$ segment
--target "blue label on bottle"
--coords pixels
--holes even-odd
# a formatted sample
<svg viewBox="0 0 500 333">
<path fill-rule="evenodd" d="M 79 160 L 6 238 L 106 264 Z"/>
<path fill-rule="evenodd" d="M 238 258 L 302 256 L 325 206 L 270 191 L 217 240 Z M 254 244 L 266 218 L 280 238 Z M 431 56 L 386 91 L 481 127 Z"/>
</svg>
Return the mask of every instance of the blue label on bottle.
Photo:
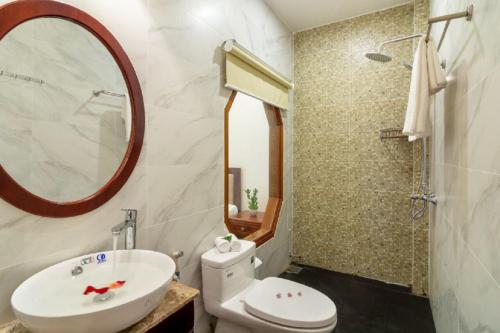
<svg viewBox="0 0 500 333">
<path fill-rule="evenodd" d="M 101 253 L 96 256 L 96 257 L 98 264 L 106 262 L 106 255 L 105 253 Z"/>
</svg>

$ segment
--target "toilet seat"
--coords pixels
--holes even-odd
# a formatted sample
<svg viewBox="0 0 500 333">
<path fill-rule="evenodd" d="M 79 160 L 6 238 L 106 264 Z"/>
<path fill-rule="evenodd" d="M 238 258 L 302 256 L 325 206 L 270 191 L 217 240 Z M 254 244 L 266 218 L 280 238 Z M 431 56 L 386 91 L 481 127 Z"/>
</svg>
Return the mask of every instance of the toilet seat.
<svg viewBox="0 0 500 333">
<path fill-rule="evenodd" d="M 263 280 L 249 291 L 245 296 L 244 301 L 245 310 L 249 313 L 263 320 L 284 326 L 300 328 L 320 328 L 330 325 L 336 321 L 336 308 L 334 303 L 327 296 L 316 290 L 301 284 L 292 281 L 279 278 L 270 277 Z"/>
</svg>

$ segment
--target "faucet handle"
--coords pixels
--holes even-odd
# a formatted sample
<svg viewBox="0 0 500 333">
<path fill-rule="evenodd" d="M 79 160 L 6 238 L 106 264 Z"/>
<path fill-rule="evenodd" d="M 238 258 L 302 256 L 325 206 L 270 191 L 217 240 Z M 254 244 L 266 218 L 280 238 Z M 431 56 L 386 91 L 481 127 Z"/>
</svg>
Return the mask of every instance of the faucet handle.
<svg viewBox="0 0 500 333">
<path fill-rule="evenodd" d="M 121 209 L 121 210 L 126 212 L 126 221 L 129 221 L 136 220 L 137 216 L 137 210 L 135 209 Z"/>
</svg>

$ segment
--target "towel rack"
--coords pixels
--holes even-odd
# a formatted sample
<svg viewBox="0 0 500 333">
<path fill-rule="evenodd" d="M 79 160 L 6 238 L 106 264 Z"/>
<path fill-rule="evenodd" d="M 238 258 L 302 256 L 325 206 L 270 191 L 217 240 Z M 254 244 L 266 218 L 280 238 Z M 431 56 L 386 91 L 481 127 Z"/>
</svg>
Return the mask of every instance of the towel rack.
<svg viewBox="0 0 500 333">
<path fill-rule="evenodd" d="M 43 84 L 44 82 L 43 80 L 32 77 L 27 75 L 19 74 L 11 72 L 4 70 L 0 70 L 0 76 L 4 76 L 9 77 L 15 79 L 20 79 L 29 82 L 34 82 L 39 84 Z"/>
<path fill-rule="evenodd" d="M 446 23 L 438 44 L 438 50 L 441 48 L 443 41 L 448 29 L 451 20 L 465 17 L 467 21 L 471 21 L 473 16 L 473 4 L 470 4 L 465 11 L 436 17 L 432 18 L 429 18 L 428 23 L 428 27 L 426 37 L 426 41 L 428 41 L 430 36 L 431 30 L 434 23 L 446 21 Z"/>
</svg>

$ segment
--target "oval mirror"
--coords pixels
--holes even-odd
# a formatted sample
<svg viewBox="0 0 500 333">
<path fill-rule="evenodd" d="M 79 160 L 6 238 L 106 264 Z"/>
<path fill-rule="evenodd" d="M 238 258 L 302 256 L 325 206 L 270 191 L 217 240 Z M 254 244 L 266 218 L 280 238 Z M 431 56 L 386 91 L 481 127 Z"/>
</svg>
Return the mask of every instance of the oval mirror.
<svg viewBox="0 0 500 333">
<path fill-rule="evenodd" d="M 86 14 L 70 6 L 50 1 L 29 2 L 21 1 L 0 8 L 0 125 L 0 177 L 2 197 L 20 208 L 39 215 L 54 216 L 69 216 L 81 214 L 97 207 L 113 196 L 126 181 L 137 161 L 142 143 L 144 127 L 144 109 L 139 84 L 130 62 L 116 40 L 102 25 Z M 24 8 L 26 14 L 37 12 L 36 17 L 18 18 Z M 7 16 L 14 9 L 17 15 Z M 34 10 L 37 6 L 42 12 Z"/>
</svg>

